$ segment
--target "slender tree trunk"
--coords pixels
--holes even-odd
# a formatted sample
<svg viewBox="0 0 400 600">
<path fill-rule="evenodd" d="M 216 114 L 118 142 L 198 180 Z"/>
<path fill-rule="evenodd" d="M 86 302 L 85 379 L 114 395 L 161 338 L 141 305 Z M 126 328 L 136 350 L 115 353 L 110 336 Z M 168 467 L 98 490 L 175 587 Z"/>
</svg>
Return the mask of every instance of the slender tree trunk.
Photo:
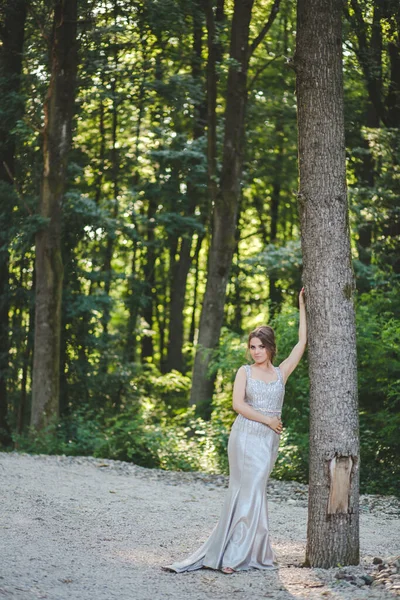
<svg viewBox="0 0 400 600">
<path fill-rule="evenodd" d="M 154 311 L 153 302 L 153 291 L 155 284 L 155 262 L 156 258 L 155 243 L 155 235 L 154 231 L 155 223 L 155 217 L 157 206 L 156 198 L 152 197 L 148 201 L 147 216 L 146 256 L 143 268 L 143 272 L 145 285 L 144 290 L 144 298 L 142 303 L 143 309 L 143 316 L 147 324 L 149 330 L 151 331 L 153 326 Z M 142 350 L 141 355 L 143 359 L 152 358 L 154 349 L 152 333 L 144 332 L 142 339 Z"/>
<path fill-rule="evenodd" d="M 278 139 L 277 147 L 278 151 L 275 162 L 271 200 L 271 212 L 270 243 L 274 245 L 277 241 L 279 207 L 282 183 L 282 172 L 284 156 L 283 154 L 284 150 L 283 143 L 284 136 L 283 127 L 283 116 L 279 115 L 275 131 L 277 135 Z M 277 285 L 278 278 L 275 272 L 269 276 L 269 295 L 271 303 L 271 312 L 270 316 L 272 317 L 279 311 L 283 298 L 281 289 Z"/>
<path fill-rule="evenodd" d="M 184 312 L 186 289 L 187 279 L 191 264 L 191 256 L 190 252 L 193 238 L 192 234 L 182 238 L 179 259 L 175 265 L 171 287 L 170 308 L 169 333 L 168 338 L 168 352 L 165 367 L 166 372 L 170 371 L 174 369 L 183 373 L 184 371 L 184 363 L 182 350 L 184 339 Z"/>
<path fill-rule="evenodd" d="M 143 277 L 144 281 L 142 306 L 142 315 L 147 325 L 148 330 L 143 333 L 141 344 L 141 356 L 142 360 L 152 359 L 154 352 L 154 348 L 152 331 L 155 309 L 153 301 L 153 290 L 155 286 L 155 263 L 157 255 L 155 245 L 155 218 L 157 210 L 157 200 L 154 195 L 149 198 L 147 210 L 146 238 L 146 255 L 143 266 Z M 157 37 L 158 46 L 161 51 L 157 53 L 155 58 L 154 75 L 157 82 L 161 84 L 164 79 L 164 52 L 166 43 L 163 39 L 163 35 L 160 31 Z M 157 122 L 161 119 L 164 111 L 164 105 L 160 102 L 154 103 L 151 120 Z"/>
<path fill-rule="evenodd" d="M 179 258 L 174 267 L 171 285 L 169 329 L 168 338 L 168 353 L 165 367 L 165 371 L 177 370 L 183 373 L 185 369 L 182 349 L 184 341 L 184 311 L 187 280 L 191 264 L 191 251 L 193 236 L 193 230 L 181 238 Z M 196 3 L 194 7 L 193 24 L 193 43 L 192 76 L 195 81 L 200 81 L 202 72 L 201 68 L 202 62 L 202 26 L 199 10 Z M 204 128 L 206 120 L 206 107 L 202 99 L 195 106 L 195 113 L 193 129 L 193 140 L 197 140 L 204 135 Z M 193 217 L 199 201 L 199 190 L 194 187 L 193 183 L 189 180 L 187 184 L 187 195 L 188 205 L 187 216 Z"/>
<path fill-rule="evenodd" d="M 112 110 L 112 123 L 111 132 L 112 136 L 111 159 L 111 173 L 113 194 L 111 215 L 113 219 L 117 218 L 119 211 L 119 194 L 120 188 L 119 184 L 120 162 L 119 151 L 117 146 L 118 140 L 118 114 L 119 100 L 117 87 L 118 79 L 119 57 L 119 48 L 116 34 L 113 45 L 114 71 L 111 80 Z M 104 294 L 108 302 L 106 302 L 101 320 L 103 331 L 103 346 L 106 348 L 109 342 L 109 324 L 111 316 L 110 311 L 110 293 L 112 281 L 112 262 L 116 240 L 114 235 L 108 235 L 105 249 L 103 266 L 102 268 L 104 276 Z M 107 373 L 108 369 L 109 358 L 106 351 L 101 358 L 100 365 L 100 369 L 103 373 Z M 117 21 L 118 11 L 117 0 L 114 3 L 114 26 L 117 27 Z"/>
<path fill-rule="evenodd" d="M 199 270 L 199 259 L 201 247 L 204 238 L 204 234 L 198 234 L 196 245 L 192 262 L 194 265 L 195 272 L 193 288 L 193 294 L 192 313 L 190 329 L 189 336 L 189 343 L 194 344 L 196 325 L 196 313 L 198 292 Z"/>
<path fill-rule="evenodd" d="M 153 304 L 154 308 L 154 316 L 158 326 L 159 351 L 160 359 L 159 365 L 160 371 L 164 373 L 166 372 L 165 365 L 166 358 L 165 354 L 167 327 L 167 316 L 166 303 L 168 295 L 168 287 L 170 283 L 170 278 L 167 271 L 163 256 L 161 255 L 157 264 L 156 283 L 156 291 Z"/>
<path fill-rule="evenodd" d="M 299 200 L 308 328 L 310 389 L 310 484 L 306 564 L 315 567 L 329 568 L 338 565 L 359 564 L 359 455 L 356 348 L 354 305 L 355 283 L 351 260 L 345 165 L 345 147 L 343 110 L 341 0 L 298 0 L 297 43 L 294 64 L 297 76 L 300 187 Z"/>
<path fill-rule="evenodd" d="M 205 418 L 209 418 L 211 413 L 211 404 L 214 382 L 208 373 L 211 352 L 217 346 L 224 315 L 226 291 L 235 245 L 235 233 L 237 212 L 240 194 L 240 185 L 242 173 L 244 142 L 244 124 L 247 93 L 246 89 L 249 54 L 249 30 L 253 0 L 235 0 L 231 34 L 230 57 L 239 63 L 230 67 L 228 76 L 223 159 L 220 187 L 215 203 L 213 217 L 213 230 L 206 289 L 200 321 L 198 348 L 195 359 L 190 400 L 190 405 L 196 405 L 196 412 Z"/>
<path fill-rule="evenodd" d="M 137 345 L 136 334 L 137 322 L 140 310 L 140 299 L 143 292 L 140 274 L 140 262 L 137 241 L 135 238 L 133 242 L 131 265 L 131 274 L 128 281 L 128 295 L 127 304 L 129 315 L 127 323 L 126 342 L 124 350 L 125 357 L 128 362 L 135 362 Z M 135 166 L 133 178 L 133 185 L 138 186 L 140 179 L 139 159 L 140 153 L 140 142 L 142 121 L 145 113 L 146 93 L 146 83 L 148 75 L 148 48 L 147 39 L 144 34 L 141 21 L 139 24 L 141 32 L 142 53 L 141 80 L 139 88 L 137 104 L 138 108 L 138 117 L 136 122 L 135 141 Z M 132 216 L 132 222 L 138 232 L 138 225 L 134 216 Z"/>
<path fill-rule="evenodd" d="M 71 142 L 72 120 L 75 96 L 77 63 L 77 0 L 62 1 L 57 0 L 55 5 L 51 47 L 51 72 L 50 83 L 45 104 L 45 117 L 43 146 L 44 160 L 44 168 L 40 201 L 40 214 L 49 221 L 36 236 L 36 302 L 31 424 L 37 429 L 41 429 L 54 417 L 58 417 L 59 413 L 60 342 L 61 326 L 61 309 L 63 274 L 63 267 L 61 253 L 61 236 L 62 204 L 66 181 L 67 159 Z"/>
<path fill-rule="evenodd" d="M 8 413 L 7 376 L 9 361 L 9 304 L 8 300 L 9 274 L 9 227 L 12 217 L 15 195 L 13 188 L 15 143 L 12 131 L 23 112 L 23 102 L 18 97 L 22 67 L 22 55 L 24 39 L 24 28 L 26 16 L 26 0 L 7 0 L 0 10 L 0 16 L 2 17 L 0 55 L 0 92 L 3 108 L 2 112 L 4 116 L 0 116 L 0 212 L 1 216 L 0 227 L 0 444 L 8 445 L 11 441 L 10 431 L 7 419 Z"/>
<path fill-rule="evenodd" d="M 34 319 L 34 305 L 32 299 L 29 308 L 29 319 L 26 330 L 26 344 L 23 352 L 21 385 L 20 400 L 18 407 L 17 426 L 17 433 L 21 434 L 23 432 L 25 424 L 27 410 L 29 410 L 27 406 L 27 388 L 29 368 L 32 367 L 32 361 L 33 341 L 34 333 L 33 329 Z M 32 277 L 32 288 L 31 292 L 34 296 L 36 284 L 36 276 L 34 270 Z"/>
<path fill-rule="evenodd" d="M 136 357 L 136 350 L 137 346 L 136 335 L 137 320 L 139 315 L 139 309 L 140 303 L 139 299 L 142 293 L 141 284 L 139 275 L 138 252 L 137 243 L 134 241 L 131 262 L 131 274 L 129 277 L 129 295 L 126 303 L 128 308 L 129 314 L 127 324 L 126 341 L 124 351 L 125 360 L 128 362 L 134 362 Z"/>
<path fill-rule="evenodd" d="M 232 267 L 232 271 L 233 277 L 231 278 L 232 292 L 231 296 L 233 307 L 232 316 L 228 325 L 232 331 L 234 331 L 240 335 L 244 334 L 242 326 L 243 318 L 242 291 L 240 273 L 241 275 L 240 266 L 240 253 L 239 249 L 240 237 L 240 231 L 238 227 L 236 229 L 236 245 L 234 255 L 234 259 Z"/>
<path fill-rule="evenodd" d="M 216 34 L 210 4 L 206 2 L 206 11 L 209 45 L 209 72 L 207 85 L 208 105 L 208 148 L 209 188 L 210 196 L 214 203 L 212 240 L 209 261 L 206 290 L 201 314 L 198 343 L 194 366 L 190 404 L 195 405 L 197 413 L 205 418 L 210 418 L 214 379 L 207 374 L 212 351 L 217 347 L 224 315 L 226 292 L 235 244 L 235 233 L 243 164 L 245 111 L 247 98 L 247 79 L 248 65 L 250 58 L 272 26 L 279 8 L 280 0 L 274 0 L 268 19 L 257 36 L 249 44 L 249 32 L 253 0 L 235 0 L 231 30 L 230 57 L 233 61 L 229 69 L 226 95 L 225 124 L 222 164 L 220 183 L 218 188 L 214 185 L 216 170 L 216 119 L 215 115 L 216 79 L 213 75 L 213 64 L 210 60 L 210 54 L 216 60 L 214 45 L 209 42 Z M 217 7 L 216 15 L 222 9 Z"/>
</svg>

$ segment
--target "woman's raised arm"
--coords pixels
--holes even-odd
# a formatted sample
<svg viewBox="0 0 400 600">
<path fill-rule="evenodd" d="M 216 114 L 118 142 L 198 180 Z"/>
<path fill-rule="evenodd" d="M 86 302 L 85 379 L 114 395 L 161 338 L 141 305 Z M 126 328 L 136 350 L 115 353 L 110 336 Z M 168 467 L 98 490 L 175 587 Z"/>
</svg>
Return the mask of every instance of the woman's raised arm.
<svg viewBox="0 0 400 600">
<path fill-rule="evenodd" d="M 306 314 L 305 305 L 304 288 L 302 288 L 299 294 L 299 340 L 292 350 L 289 356 L 279 365 L 283 378 L 285 382 L 297 366 L 303 356 L 307 342 L 307 333 Z"/>
</svg>

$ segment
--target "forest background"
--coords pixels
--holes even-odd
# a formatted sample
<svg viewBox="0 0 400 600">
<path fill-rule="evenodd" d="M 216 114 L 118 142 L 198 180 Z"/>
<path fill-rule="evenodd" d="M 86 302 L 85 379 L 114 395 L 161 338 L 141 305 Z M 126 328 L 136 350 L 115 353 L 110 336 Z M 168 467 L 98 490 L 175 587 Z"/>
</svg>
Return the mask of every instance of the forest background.
<svg viewBox="0 0 400 600">
<path fill-rule="evenodd" d="M 246 333 L 262 323 L 274 326 L 278 342 L 277 365 L 297 342 L 298 304 L 302 265 L 297 198 L 298 176 L 295 73 L 292 67 L 296 28 L 295 3 L 288 0 L 255 2 L 249 27 L 251 55 L 248 63 L 243 159 L 233 258 L 229 272 L 223 324 L 207 370 L 215 390 L 206 407 L 191 403 L 191 379 L 209 263 L 215 187 L 221 184 L 222 163 L 226 152 L 226 113 L 230 74 L 237 66 L 229 51 L 234 2 L 203 0 L 106 0 L 77 2 L 77 77 L 73 83 L 74 109 L 70 122 L 72 140 L 65 177 L 60 230 L 55 232 L 61 253 L 62 289 L 58 406 L 45 426 L 35 427 L 31 400 L 34 372 L 37 241 L 50 222 L 43 214 L 43 174 L 46 160 L 45 115 L 51 92 L 53 2 L 0 0 L 3 18 L 0 28 L 0 428 L 2 447 L 21 451 L 101 456 L 135 462 L 146 467 L 227 472 L 226 444 L 235 415 L 231 405 L 232 382 L 237 368 L 246 362 Z M 356 302 L 362 493 L 400 493 L 400 280 L 400 208 L 400 26 L 396 3 L 390 0 L 351 0 L 343 5 L 343 55 L 349 208 L 353 263 L 357 286 Z M 306 355 L 287 383 L 280 454 L 273 476 L 307 482 L 308 473 L 308 370 Z"/>
</svg>

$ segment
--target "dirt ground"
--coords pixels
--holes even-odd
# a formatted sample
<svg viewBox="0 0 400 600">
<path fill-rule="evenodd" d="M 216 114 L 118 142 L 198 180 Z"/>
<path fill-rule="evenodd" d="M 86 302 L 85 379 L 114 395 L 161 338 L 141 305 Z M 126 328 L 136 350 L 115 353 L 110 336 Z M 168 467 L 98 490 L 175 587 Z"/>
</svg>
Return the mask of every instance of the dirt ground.
<svg viewBox="0 0 400 600">
<path fill-rule="evenodd" d="M 386 589 L 385 585 L 358 585 L 334 578 L 338 570 L 306 569 L 300 567 L 305 551 L 307 512 L 305 502 L 292 497 L 274 496 L 269 501 L 270 525 L 273 545 L 280 561 L 280 570 L 268 572 L 254 570 L 230 575 L 208 569 L 179 574 L 162 571 L 161 566 L 182 558 L 192 552 L 207 538 L 219 516 L 226 490 L 211 479 L 201 480 L 193 474 L 170 474 L 113 461 L 90 458 L 43 456 L 0 453 L 0 598 L 66 600 L 160 600 L 249 599 L 268 598 L 287 600 L 298 598 L 369 599 L 395 598 L 396 591 Z M 373 558 L 400 554 L 400 521 L 395 501 L 383 499 L 377 509 L 367 509 L 361 515 L 361 564 L 346 570 L 357 577 L 370 572 Z M 369 507 L 376 505 L 373 497 L 367 497 Z M 280 481 L 272 484 L 279 491 Z"/>
</svg>

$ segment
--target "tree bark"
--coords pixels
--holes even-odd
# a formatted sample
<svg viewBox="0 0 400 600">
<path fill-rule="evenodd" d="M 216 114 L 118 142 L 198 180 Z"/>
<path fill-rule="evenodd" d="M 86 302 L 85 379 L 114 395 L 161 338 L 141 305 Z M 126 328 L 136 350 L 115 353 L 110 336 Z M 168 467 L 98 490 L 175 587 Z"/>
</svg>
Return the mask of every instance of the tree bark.
<svg viewBox="0 0 400 600">
<path fill-rule="evenodd" d="M 23 112 L 23 102 L 18 97 L 22 67 L 22 55 L 24 39 L 24 30 L 26 15 L 26 0 L 7 0 L 2 9 L 2 24 L 0 28 L 0 90 L 2 101 L 2 116 L 0 120 L 0 206 L 1 210 L 0 235 L 0 444 L 8 445 L 11 441 L 10 430 L 7 419 L 8 413 L 7 378 L 9 362 L 9 304 L 8 300 L 9 290 L 9 227 L 12 217 L 15 195 L 13 188 L 15 141 L 11 132 Z"/>
<path fill-rule="evenodd" d="M 43 137 L 44 168 L 39 210 L 42 217 L 49 221 L 36 236 L 36 300 L 31 425 L 39 430 L 46 426 L 53 418 L 59 416 L 60 337 L 61 329 L 61 309 L 63 274 L 61 247 L 62 202 L 66 183 L 67 159 L 71 142 L 72 122 L 75 97 L 77 62 L 77 0 L 57 0 L 55 4 L 51 45 L 51 71 L 50 82 L 44 108 L 45 118 Z"/>
<path fill-rule="evenodd" d="M 298 0 L 297 43 L 294 63 L 297 81 L 300 188 L 298 197 L 300 214 L 308 329 L 310 389 L 310 481 L 306 565 L 325 568 L 342 565 L 359 563 L 359 453 L 356 350 L 354 302 L 355 283 L 351 260 L 346 184 L 341 39 L 342 0 Z"/>
<path fill-rule="evenodd" d="M 235 230 L 243 162 L 245 109 L 247 96 L 247 75 L 249 55 L 249 30 L 253 0 L 235 0 L 231 33 L 230 56 L 236 63 L 230 67 L 228 76 L 224 142 L 221 181 L 215 202 L 213 217 L 213 229 L 206 289 L 200 321 L 198 347 L 195 358 L 190 401 L 190 405 L 196 405 L 196 412 L 204 418 L 209 418 L 211 413 L 211 404 L 214 382 L 207 373 L 212 350 L 217 346 L 224 315 L 224 306 L 226 295 L 226 288 L 229 276 L 235 244 Z"/>
</svg>

